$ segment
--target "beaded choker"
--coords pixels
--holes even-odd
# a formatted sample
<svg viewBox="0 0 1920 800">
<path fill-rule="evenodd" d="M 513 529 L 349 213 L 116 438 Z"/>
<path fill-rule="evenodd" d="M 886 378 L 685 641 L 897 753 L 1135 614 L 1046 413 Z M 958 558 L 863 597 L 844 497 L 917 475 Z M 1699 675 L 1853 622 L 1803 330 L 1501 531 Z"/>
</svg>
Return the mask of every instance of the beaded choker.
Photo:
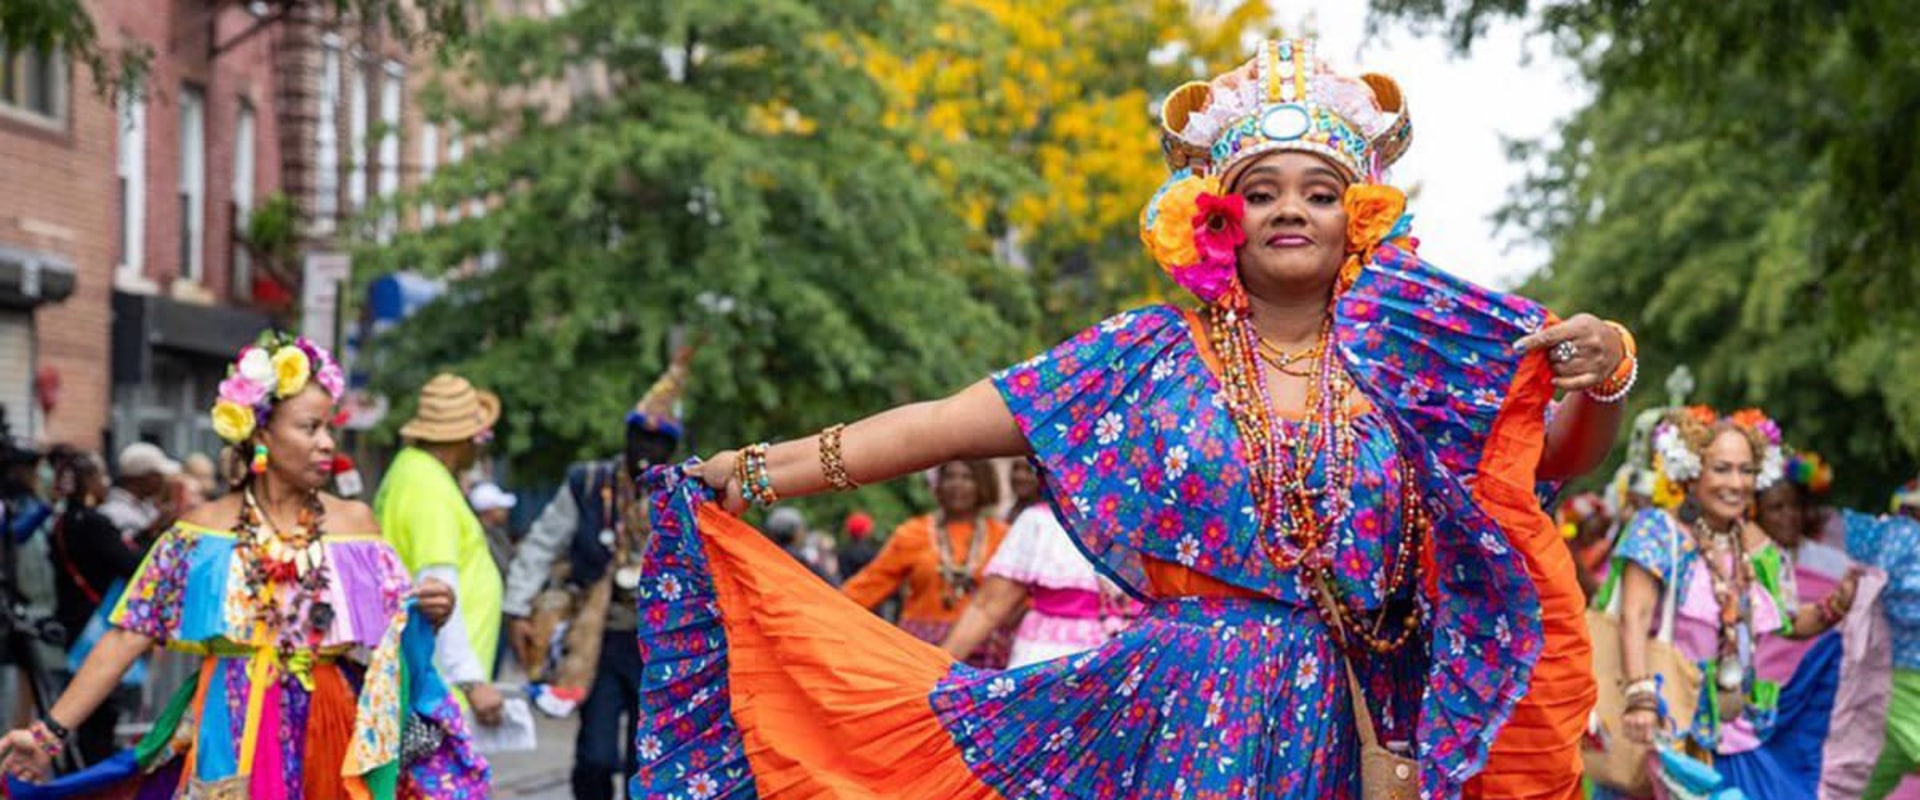
<svg viewBox="0 0 1920 800">
<path fill-rule="evenodd" d="M 1332 314 L 1323 322 L 1315 346 L 1285 363 L 1314 358 L 1304 418 L 1293 429 L 1274 418 L 1271 393 L 1262 364 L 1272 347 L 1262 341 L 1245 311 L 1211 304 L 1208 335 L 1223 364 L 1223 382 L 1228 406 L 1249 458 L 1251 482 L 1264 535 L 1259 540 L 1269 559 L 1282 569 L 1299 571 L 1304 586 L 1313 587 L 1328 623 L 1342 636 L 1380 653 L 1395 651 L 1406 642 L 1420 621 L 1418 603 L 1405 610 L 1398 631 L 1391 630 L 1392 599 L 1415 580 L 1419 570 L 1416 555 L 1431 525 L 1421 501 L 1413 459 L 1404 453 L 1398 460 L 1400 535 L 1391 552 L 1380 594 L 1382 607 L 1371 623 L 1355 619 L 1365 611 L 1355 599 L 1339 597 L 1329 574 L 1337 544 L 1331 534 L 1342 529 L 1352 513 L 1352 491 L 1356 469 L 1357 436 L 1350 395 L 1354 387 L 1341 362 L 1326 352 L 1332 336 Z M 1386 431 L 1397 451 L 1401 449 L 1399 435 L 1388 425 Z M 1320 481 L 1310 479 L 1317 464 L 1322 468 Z"/>
</svg>

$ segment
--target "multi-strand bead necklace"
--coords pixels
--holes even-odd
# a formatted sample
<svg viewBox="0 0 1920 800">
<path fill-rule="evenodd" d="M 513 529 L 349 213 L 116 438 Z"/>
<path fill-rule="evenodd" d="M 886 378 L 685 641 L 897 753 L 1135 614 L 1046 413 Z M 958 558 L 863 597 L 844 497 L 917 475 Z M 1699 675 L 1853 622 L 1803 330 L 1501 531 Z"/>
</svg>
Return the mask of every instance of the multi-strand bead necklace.
<svg viewBox="0 0 1920 800">
<path fill-rule="evenodd" d="M 1352 491 L 1357 465 L 1357 436 L 1350 397 L 1354 385 L 1342 365 L 1330 353 L 1332 314 L 1322 323 L 1316 344 L 1300 355 L 1286 354 L 1261 339 L 1246 311 L 1215 304 L 1209 308 L 1209 338 L 1222 363 L 1226 398 L 1241 440 L 1247 444 L 1252 486 L 1263 531 L 1272 532 L 1259 540 L 1271 561 L 1284 570 L 1299 570 L 1304 585 L 1319 589 L 1315 593 L 1330 626 L 1378 653 L 1402 647 L 1419 623 L 1419 604 L 1411 603 L 1398 631 L 1387 631 L 1393 599 L 1418 576 L 1417 552 L 1431 524 L 1421 504 L 1413 459 L 1403 452 L 1398 460 L 1400 535 L 1381 589 L 1382 609 L 1369 624 L 1361 624 L 1359 602 L 1336 596 L 1329 574 L 1338 542 L 1333 534 L 1344 529 L 1353 509 Z M 1276 418 L 1262 360 L 1272 361 L 1282 373 L 1310 378 L 1304 418 L 1292 429 Z M 1289 368 L 1305 360 L 1311 370 L 1304 375 Z M 1402 443 L 1390 425 L 1386 431 L 1397 451 Z M 1323 475 L 1317 485 L 1310 479 L 1317 463 Z"/>
<path fill-rule="evenodd" d="M 318 649 L 335 616 L 330 604 L 321 599 L 329 582 L 329 571 L 322 536 L 324 509 L 317 495 L 310 496 L 302 507 L 297 525 L 290 531 L 280 531 L 265 515 L 249 487 L 243 494 L 240 518 L 234 531 L 257 637 L 263 632 L 271 635 L 283 658 L 291 658 Z M 291 602 L 282 604 L 277 597 L 280 586 L 291 586 L 296 593 Z"/>
</svg>

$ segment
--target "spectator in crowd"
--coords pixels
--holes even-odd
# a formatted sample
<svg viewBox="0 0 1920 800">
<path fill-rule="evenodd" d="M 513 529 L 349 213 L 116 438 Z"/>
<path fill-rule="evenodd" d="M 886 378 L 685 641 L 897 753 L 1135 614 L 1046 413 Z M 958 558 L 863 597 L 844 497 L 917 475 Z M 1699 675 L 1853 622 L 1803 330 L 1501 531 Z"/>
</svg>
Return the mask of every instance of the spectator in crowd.
<svg viewBox="0 0 1920 800">
<path fill-rule="evenodd" d="M 180 512 L 179 499 L 173 479 L 181 473 L 182 467 L 155 444 L 137 441 L 123 449 L 118 456 L 116 481 L 97 510 L 114 524 L 130 547 L 143 547 L 171 526 Z"/>
<path fill-rule="evenodd" d="M 62 646 L 70 650 L 80 643 L 83 632 L 103 604 L 116 601 L 121 588 L 139 567 L 142 553 L 128 544 L 121 532 L 98 508 L 109 492 L 103 463 L 91 452 L 65 451 L 54 466 L 54 499 L 63 506 L 49 536 L 49 557 L 53 564 L 56 602 L 55 617 L 66 633 Z M 139 700 L 124 687 L 112 693 L 75 731 L 75 743 L 86 764 L 101 762 L 117 752 L 114 731 L 123 713 Z"/>
<path fill-rule="evenodd" d="M 517 497 L 501 488 L 498 484 L 491 481 L 483 481 L 476 484 L 469 492 L 469 501 L 484 530 L 488 547 L 498 569 L 504 576 L 512 560 L 516 540 L 511 527 L 510 516 L 517 503 Z"/>
<path fill-rule="evenodd" d="M 781 507 L 775 509 L 768 515 L 764 528 L 766 534 L 777 544 L 816 575 L 831 584 L 838 585 L 837 564 L 829 567 L 809 545 L 810 534 L 804 514 L 794 507 Z"/>
<path fill-rule="evenodd" d="M 847 576 L 857 574 L 873 561 L 879 551 L 879 545 L 871 537 L 874 521 L 871 516 L 864 512 L 853 512 L 845 521 L 844 528 L 848 542 L 838 550 L 837 558 L 840 575 Z"/>
</svg>

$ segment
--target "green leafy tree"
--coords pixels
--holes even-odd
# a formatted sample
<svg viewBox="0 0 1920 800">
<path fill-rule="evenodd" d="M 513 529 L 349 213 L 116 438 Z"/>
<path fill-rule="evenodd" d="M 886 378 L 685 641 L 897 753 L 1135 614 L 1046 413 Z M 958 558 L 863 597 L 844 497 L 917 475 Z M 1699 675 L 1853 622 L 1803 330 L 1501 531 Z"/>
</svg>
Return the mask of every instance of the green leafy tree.
<svg viewBox="0 0 1920 800">
<path fill-rule="evenodd" d="M 878 40 L 913 47 L 933 26 L 978 24 L 908 0 L 840 0 L 802 4 L 765 0 L 703 4 L 590 0 L 553 19 L 502 20 L 475 31 L 458 68 L 487 102 L 449 106 L 488 143 L 437 174 L 420 195 L 398 199 L 401 208 L 485 198 L 485 215 L 442 223 L 359 253 L 363 279 L 401 268 L 449 275 L 450 293 L 375 343 L 377 385 L 400 399 L 437 369 L 453 369 L 500 393 L 506 409 L 501 446 L 528 483 L 556 479 L 569 460 L 610 455 L 619 447 L 623 414 L 665 366 L 675 335 L 704 342 L 694 361 L 686 405 L 692 443 L 697 450 L 798 435 L 895 404 L 953 391 L 1020 356 L 1035 315 L 1025 284 L 991 259 L 916 152 L 961 166 L 960 183 L 970 189 L 1019 180 L 1019 167 L 972 143 L 944 141 L 885 120 L 886 94 L 863 67 L 862 51 Z M 816 512 L 864 502 L 887 520 L 902 516 L 901 486 L 815 504 Z M 552 90 L 583 70 L 604 73 L 603 90 L 567 96 Z"/>
<path fill-rule="evenodd" d="M 1838 465 L 1841 500 L 1875 504 L 1889 486 L 1913 473 L 1920 445 L 1920 316 L 1912 301 L 1920 283 L 1920 153 L 1920 22 L 1902 2 L 1797 3 L 1782 0 L 1541 2 L 1522 0 L 1372 0 L 1375 10 L 1444 26 L 1460 47 L 1468 47 L 1492 18 L 1531 13 L 1582 68 L 1596 99 L 1566 124 L 1556 142 L 1523 144 L 1517 153 L 1545 165 L 1516 190 L 1502 218 L 1553 246 L 1553 261 L 1525 287 L 1548 302 L 1628 319 L 1640 335 L 1648 376 L 1661 376 L 1675 363 L 1689 363 L 1701 380 L 1697 399 L 1722 407 L 1758 405 L 1781 420 L 1791 441 L 1821 451 Z"/>
</svg>

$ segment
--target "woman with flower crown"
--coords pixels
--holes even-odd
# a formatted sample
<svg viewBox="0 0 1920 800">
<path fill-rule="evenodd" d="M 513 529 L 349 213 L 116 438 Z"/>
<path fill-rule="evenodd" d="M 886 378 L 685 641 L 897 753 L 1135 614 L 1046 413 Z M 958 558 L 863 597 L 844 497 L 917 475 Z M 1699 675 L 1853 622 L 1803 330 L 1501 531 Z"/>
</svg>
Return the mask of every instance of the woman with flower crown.
<svg viewBox="0 0 1920 800">
<path fill-rule="evenodd" d="M 432 667 L 433 631 L 453 609 L 453 593 L 442 583 L 409 587 L 408 573 L 380 535 L 368 507 L 323 493 L 335 453 L 330 428 L 345 379 L 328 352 L 307 340 L 269 331 L 239 355 L 212 411 L 213 428 L 250 467 L 235 491 L 186 515 L 155 543 L 111 616 L 112 626 L 44 717 L 0 740 L 11 798 L 105 797 L 354 800 L 485 797 L 489 770 L 471 746 L 459 707 Z M 166 704 L 152 730 L 134 747 L 77 773 L 48 782 L 74 728 L 110 692 L 133 661 L 155 645 L 198 656 L 200 669 Z"/>
<path fill-rule="evenodd" d="M 1755 409 L 1721 417 L 1705 407 L 1672 411 L 1654 432 L 1654 450 L 1661 477 L 1684 491 L 1685 500 L 1677 511 L 1654 507 L 1636 514 L 1620 537 L 1608 582 L 1595 599 L 1600 607 L 1612 606 L 1618 592 L 1620 649 L 1626 711 L 1610 727 L 1635 742 L 1651 743 L 1659 732 L 1675 738 L 1680 749 L 1709 755 L 1713 766 L 1729 784 L 1755 798 L 1816 797 L 1821 783 L 1820 747 L 1825 736 L 1842 654 L 1838 639 L 1829 639 L 1796 658 L 1779 657 L 1785 639 L 1809 639 L 1833 629 L 1850 611 L 1860 575 L 1850 572 L 1821 600 L 1802 604 L 1793 594 L 1790 562 L 1761 526 L 1750 521 L 1757 495 L 1783 479 L 1786 465 L 1778 426 Z M 1700 666 L 1700 685 L 1691 718 L 1663 726 L 1663 685 L 1680 677 L 1653 673 L 1648 648 L 1657 628 L 1669 629 L 1672 645 L 1686 661 Z M 1603 786 L 1598 796 L 1620 796 Z"/>
<path fill-rule="evenodd" d="M 1531 491 L 1536 479 L 1571 476 L 1592 467 L 1613 437 L 1635 364 L 1625 330 L 1584 315 L 1559 322 L 1537 304 L 1467 284 L 1416 259 L 1400 192 L 1382 181 L 1410 140 L 1406 105 L 1391 79 L 1336 75 L 1314 56 L 1311 42 L 1271 41 L 1241 70 L 1175 91 L 1162 112 L 1172 177 L 1143 213 L 1143 237 L 1156 260 L 1204 303 L 1197 311 L 1162 305 L 1121 314 L 946 400 L 906 406 L 799 441 L 746 448 L 651 474 L 655 534 L 640 591 L 643 719 L 632 797 L 1118 798 L 1344 798 L 1362 796 L 1575 796 L 1579 781 L 1578 738 L 1594 696 L 1579 588 L 1569 555 Z M 1013 670 L 978 670 L 898 633 L 835 595 L 732 516 L 749 505 L 900 476 L 950 459 L 1028 455 L 1064 527 L 1104 575 L 1147 604 L 1134 625 L 1094 650 Z M 1550 416 L 1556 386 L 1569 395 Z"/>
</svg>

